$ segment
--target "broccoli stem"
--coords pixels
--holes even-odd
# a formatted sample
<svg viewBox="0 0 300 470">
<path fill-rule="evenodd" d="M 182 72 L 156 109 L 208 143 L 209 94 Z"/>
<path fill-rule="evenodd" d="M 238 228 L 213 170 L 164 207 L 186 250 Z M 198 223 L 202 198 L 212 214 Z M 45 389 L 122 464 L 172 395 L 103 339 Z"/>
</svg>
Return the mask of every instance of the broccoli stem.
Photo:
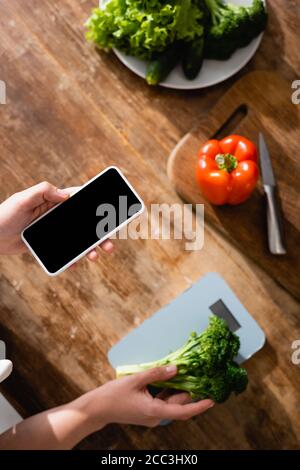
<svg viewBox="0 0 300 470">
<path fill-rule="evenodd" d="M 173 364 L 177 365 L 179 369 L 178 372 L 180 373 L 185 372 L 186 368 L 184 366 L 189 367 L 191 361 L 188 353 L 199 344 L 199 338 L 202 336 L 197 336 L 196 333 L 192 333 L 189 339 L 182 347 L 159 360 L 135 365 L 123 366 L 117 367 L 116 371 L 117 377 L 118 377 L 144 371 L 149 369 L 155 367 L 165 366 L 169 364 Z"/>
<path fill-rule="evenodd" d="M 184 379 L 177 382 L 173 379 L 172 381 L 154 382 L 153 385 L 155 387 L 165 389 L 171 389 L 180 391 L 184 391 L 190 394 L 191 398 L 196 399 L 203 399 L 209 397 L 208 391 L 203 388 L 200 390 L 197 384 L 195 388 L 195 384 L 192 382 L 193 377 L 187 377 L 182 378 Z"/>
<path fill-rule="evenodd" d="M 214 25 L 216 25 L 222 15 L 222 9 L 225 9 L 226 7 L 223 2 L 222 0 L 204 0 L 211 15 L 211 18 Z"/>
<path fill-rule="evenodd" d="M 137 373 L 142 372 L 152 367 L 146 364 L 138 364 L 136 365 L 132 365 L 118 366 L 116 369 L 116 375 L 117 377 L 121 377 L 127 375 L 129 375 Z"/>
</svg>

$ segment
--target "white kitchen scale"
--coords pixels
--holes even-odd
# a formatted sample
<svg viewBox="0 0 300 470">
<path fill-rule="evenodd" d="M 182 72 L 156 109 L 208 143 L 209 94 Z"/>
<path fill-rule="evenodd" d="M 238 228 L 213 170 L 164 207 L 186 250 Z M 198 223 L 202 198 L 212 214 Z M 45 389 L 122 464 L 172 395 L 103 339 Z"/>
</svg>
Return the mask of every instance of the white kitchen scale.
<svg viewBox="0 0 300 470">
<path fill-rule="evenodd" d="M 256 322 L 235 295 L 221 276 L 216 273 L 209 273 L 198 281 L 176 298 L 145 321 L 138 327 L 132 331 L 110 349 L 108 356 L 109 362 L 114 368 L 118 366 L 142 363 L 159 359 L 183 345 L 187 340 L 192 331 L 199 333 L 208 326 L 209 317 L 214 314 L 226 320 L 230 329 L 240 337 L 241 346 L 236 361 L 241 363 L 248 359 L 264 346 L 265 334 Z"/>
</svg>

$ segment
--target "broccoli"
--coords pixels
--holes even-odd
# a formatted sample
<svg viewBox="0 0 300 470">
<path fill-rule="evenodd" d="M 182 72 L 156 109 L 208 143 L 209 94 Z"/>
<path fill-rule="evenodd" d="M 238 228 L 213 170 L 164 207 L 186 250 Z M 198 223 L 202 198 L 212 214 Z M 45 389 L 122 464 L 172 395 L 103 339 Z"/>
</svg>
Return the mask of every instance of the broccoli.
<svg viewBox="0 0 300 470">
<path fill-rule="evenodd" d="M 267 21 L 267 14 L 264 4 L 261 0 L 253 0 L 252 5 L 248 7 L 234 5 L 230 3 L 226 3 L 222 0 L 204 0 L 207 8 L 210 14 L 210 21 L 206 23 L 205 57 L 210 59 L 223 60 L 227 60 L 235 50 L 248 44 L 265 29 Z"/>
<path fill-rule="evenodd" d="M 211 373 L 207 375 L 199 375 L 195 376 L 189 375 L 178 375 L 169 381 L 155 383 L 152 385 L 159 387 L 175 389 L 188 392 L 193 399 L 201 399 L 210 398 L 217 403 L 221 403 L 227 400 L 232 392 L 238 394 L 244 391 L 247 386 L 248 380 L 246 369 L 240 367 L 231 360 L 223 369 L 217 369 L 215 373 Z"/>
<path fill-rule="evenodd" d="M 155 383 L 153 385 L 159 388 L 167 388 L 185 391 L 189 392 L 194 399 L 210 398 L 219 403 L 225 401 L 229 396 L 231 392 L 240 393 L 245 390 L 248 381 L 246 370 L 238 366 L 233 360 L 237 354 L 240 346 L 239 338 L 233 333 L 229 329 L 225 321 L 215 316 L 211 316 L 209 324 L 206 330 L 199 335 L 192 333 L 187 341 L 182 347 L 163 358 L 157 361 L 142 364 L 127 366 L 121 366 L 116 369 L 117 376 L 127 375 L 146 370 L 153 367 L 164 366 L 168 364 L 173 364 L 177 366 L 177 375 L 168 381 Z"/>
</svg>

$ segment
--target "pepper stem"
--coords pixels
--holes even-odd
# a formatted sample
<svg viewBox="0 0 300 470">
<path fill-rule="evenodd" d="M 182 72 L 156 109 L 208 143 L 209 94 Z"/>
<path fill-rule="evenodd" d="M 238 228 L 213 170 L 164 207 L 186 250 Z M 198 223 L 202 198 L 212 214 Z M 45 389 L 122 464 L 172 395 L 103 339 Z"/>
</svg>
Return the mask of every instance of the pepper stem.
<svg viewBox="0 0 300 470">
<path fill-rule="evenodd" d="M 220 170 L 225 170 L 229 173 L 236 169 L 238 164 L 237 158 L 231 154 L 227 153 L 229 154 L 218 154 L 215 158 L 215 160 Z"/>
</svg>

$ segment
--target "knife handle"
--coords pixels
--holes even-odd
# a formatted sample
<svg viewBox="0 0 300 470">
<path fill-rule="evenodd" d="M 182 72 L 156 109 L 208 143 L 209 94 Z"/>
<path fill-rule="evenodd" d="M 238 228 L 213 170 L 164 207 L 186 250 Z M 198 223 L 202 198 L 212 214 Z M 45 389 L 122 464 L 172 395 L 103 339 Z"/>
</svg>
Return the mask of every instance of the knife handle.
<svg viewBox="0 0 300 470">
<path fill-rule="evenodd" d="M 275 187 L 267 185 L 265 185 L 264 188 L 267 200 L 267 216 L 268 236 L 268 240 L 269 248 L 271 253 L 277 255 L 282 255 L 286 254 L 286 250 L 284 244 L 283 222 L 282 219 L 281 210 Z"/>
</svg>

